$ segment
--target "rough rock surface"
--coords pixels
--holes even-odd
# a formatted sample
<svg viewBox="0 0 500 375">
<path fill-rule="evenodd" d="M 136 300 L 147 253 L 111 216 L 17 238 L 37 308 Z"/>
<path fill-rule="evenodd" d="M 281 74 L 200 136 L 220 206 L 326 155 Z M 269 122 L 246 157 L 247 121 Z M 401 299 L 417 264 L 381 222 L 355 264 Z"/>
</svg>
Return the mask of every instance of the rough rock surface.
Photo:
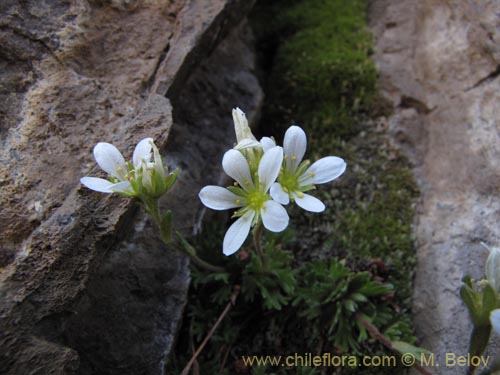
<svg viewBox="0 0 500 375">
<path fill-rule="evenodd" d="M 253 58 L 244 27 L 235 28 L 252 5 L 252 1 L 227 0 L 91 1 L 7 1 L 0 3 L 0 116 L 0 186 L 0 239 L 0 372 L 10 374 L 160 374 L 184 304 L 189 279 L 186 259 L 163 247 L 155 236 L 150 223 L 130 200 L 96 193 L 80 187 L 80 176 L 101 174 L 91 156 L 92 146 L 99 141 L 112 142 L 128 157 L 137 142 L 148 135 L 162 148 L 166 147 L 166 164 L 182 169 L 179 183 L 163 204 L 173 210 L 178 228 L 190 234 L 201 212 L 195 195 L 201 185 L 220 178 L 218 167 L 223 149 L 232 144 L 230 109 L 238 104 L 250 113 L 258 110 L 262 94 L 253 73 Z"/>
<path fill-rule="evenodd" d="M 467 274 L 478 279 L 481 275 L 487 253 L 479 244 L 480 240 L 497 247 L 500 243 L 500 129 L 498 123 L 500 116 L 500 69 L 500 30 L 497 17 L 500 7 L 497 1 L 439 0 L 373 0 L 370 5 L 371 25 L 376 37 L 375 61 L 380 72 L 380 84 L 383 94 L 394 103 L 394 113 L 388 121 L 390 134 L 414 164 L 415 175 L 421 191 L 421 199 L 417 209 L 415 224 L 418 263 L 415 281 L 414 304 L 415 323 L 420 344 L 435 353 L 437 357 L 443 359 L 446 352 L 466 354 L 471 327 L 466 309 L 458 296 L 462 277 Z M 432 373 L 457 374 L 457 367 L 432 369 Z"/>
</svg>

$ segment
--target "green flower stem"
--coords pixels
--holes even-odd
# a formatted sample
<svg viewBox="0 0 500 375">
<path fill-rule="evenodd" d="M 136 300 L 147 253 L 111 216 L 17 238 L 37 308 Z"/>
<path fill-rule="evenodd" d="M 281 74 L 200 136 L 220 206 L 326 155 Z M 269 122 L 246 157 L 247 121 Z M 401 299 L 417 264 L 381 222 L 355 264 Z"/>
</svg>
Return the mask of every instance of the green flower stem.
<svg viewBox="0 0 500 375">
<path fill-rule="evenodd" d="M 165 244 L 169 244 L 171 241 L 171 233 L 167 233 L 167 231 L 164 225 L 162 225 L 162 220 L 159 207 L 159 199 L 149 199 L 143 198 L 142 200 L 147 212 L 151 215 L 158 228 L 160 233 L 160 237 Z"/>
<path fill-rule="evenodd" d="M 187 255 L 194 264 L 199 267 L 208 271 L 219 273 L 223 273 L 227 271 L 224 268 L 213 265 L 203 260 L 196 255 L 196 250 L 176 231 L 180 244 L 172 243 L 172 230 L 171 225 L 167 226 L 163 222 L 161 213 L 160 215 L 159 203 L 158 199 L 147 199 L 143 198 L 142 200 L 147 212 L 151 215 L 159 230 L 162 241 L 167 245 L 172 245 L 177 250 Z"/>
<path fill-rule="evenodd" d="M 219 273 L 223 273 L 228 272 L 224 268 L 217 266 L 211 264 L 203 260 L 197 256 L 194 248 L 181 236 L 179 232 L 176 232 L 178 237 L 180 241 L 180 245 L 178 244 L 174 244 L 174 247 L 179 251 L 189 256 L 192 262 L 199 267 L 209 271 Z"/>
<path fill-rule="evenodd" d="M 262 247 L 261 241 L 264 227 L 262 221 L 259 221 L 259 222 L 253 231 L 253 239 L 255 248 L 258 255 L 261 261 L 263 269 L 266 271 L 267 270 L 267 266 L 264 254 Z"/>
<path fill-rule="evenodd" d="M 224 268 L 213 265 L 203 260 L 195 255 L 187 254 L 192 262 L 199 267 L 205 269 L 205 270 L 217 273 L 223 273 L 228 272 Z"/>
</svg>

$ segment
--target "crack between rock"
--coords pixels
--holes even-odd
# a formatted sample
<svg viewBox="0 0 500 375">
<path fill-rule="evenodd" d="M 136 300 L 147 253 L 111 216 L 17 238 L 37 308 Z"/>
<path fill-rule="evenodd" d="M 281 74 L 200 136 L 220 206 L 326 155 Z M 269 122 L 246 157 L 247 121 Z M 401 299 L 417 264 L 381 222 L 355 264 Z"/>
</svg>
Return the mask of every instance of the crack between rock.
<svg viewBox="0 0 500 375">
<path fill-rule="evenodd" d="M 170 33 L 172 34 L 168 37 L 166 45 L 162 51 L 159 58 L 157 63 L 146 85 L 146 89 L 149 90 L 152 88 L 157 77 L 158 71 L 162 65 L 162 64 L 165 60 L 168 53 L 170 49 L 171 42 L 174 36 L 174 33 Z"/>
<path fill-rule="evenodd" d="M 465 89 L 464 92 L 467 92 L 472 90 L 482 85 L 483 84 L 493 80 L 499 76 L 500 74 L 500 65 L 498 65 L 494 71 L 489 74 L 485 77 L 476 82 L 473 86 L 470 87 Z"/>
<path fill-rule="evenodd" d="M 433 111 L 436 107 L 432 108 L 430 108 L 423 102 L 413 97 L 403 95 L 398 106 L 400 108 L 411 108 L 415 109 L 418 113 L 428 114 Z"/>
</svg>

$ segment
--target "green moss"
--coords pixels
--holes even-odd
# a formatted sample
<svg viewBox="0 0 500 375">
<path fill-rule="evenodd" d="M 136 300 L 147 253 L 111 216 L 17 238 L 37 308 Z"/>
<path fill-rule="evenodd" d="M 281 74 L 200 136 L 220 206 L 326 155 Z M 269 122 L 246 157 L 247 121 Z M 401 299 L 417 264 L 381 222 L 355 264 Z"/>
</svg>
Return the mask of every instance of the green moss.
<svg viewBox="0 0 500 375">
<path fill-rule="evenodd" d="M 338 216 L 334 220 L 334 231 L 338 234 L 333 241 L 336 247 L 342 249 L 345 256 L 354 268 L 362 267 L 365 263 L 373 259 L 380 259 L 383 263 L 381 272 L 387 275 L 388 281 L 395 285 L 398 299 L 405 309 L 409 310 L 410 306 L 412 278 L 415 261 L 413 243 L 411 236 L 411 224 L 413 216 L 413 200 L 416 194 L 411 173 L 404 166 L 400 165 L 404 160 L 391 161 L 383 158 L 381 163 L 375 163 L 369 174 L 362 177 L 358 182 L 359 186 L 358 195 L 365 196 L 353 202 L 348 203 L 338 212 Z M 366 188 L 364 195 L 360 190 Z M 376 183 L 371 185 L 370 180 Z"/>
<path fill-rule="evenodd" d="M 376 93 L 376 71 L 372 62 L 368 57 L 372 42 L 371 34 L 366 30 L 366 21 L 365 2 L 360 0 L 342 1 L 309 0 L 296 3 L 282 15 L 277 15 L 277 28 L 290 36 L 282 41 L 277 48 L 271 73 L 266 92 L 275 100 L 270 100 L 266 109 L 266 117 L 281 125 L 281 129 L 291 123 L 307 123 L 309 128 L 322 136 L 328 135 L 349 138 L 359 130 L 357 119 L 362 115 L 369 114 L 372 109 Z M 267 13 L 272 13 L 272 7 Z"/>
</svg>

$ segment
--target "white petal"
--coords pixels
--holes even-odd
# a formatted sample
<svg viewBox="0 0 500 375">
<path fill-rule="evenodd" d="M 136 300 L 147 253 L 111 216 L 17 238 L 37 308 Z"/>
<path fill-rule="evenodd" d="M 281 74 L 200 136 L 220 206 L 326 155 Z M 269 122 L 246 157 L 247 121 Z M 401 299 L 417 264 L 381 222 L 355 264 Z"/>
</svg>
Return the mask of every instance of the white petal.
<svg viewBox="0 0 500 375">
<path fill-rule="evenodd" d="M 265 152 L 266 152 L 270 149 L 276 146 L 276 143 L 272 138 L 268 137 L 263 137 L 260 142 L 261 145 L 264 151 Z"/>
<path fill-rule="evenodd" d="M 305 132 L 301 128 L 297 126 L 291 126 L 285 133 L 283 148 L 286 156 L 285 162 L 287 170 L 294 172 L 302 160 L 304 156 L 306 150 L 307 144 L 307 140 Z"/>
<path fill-rule="evenodd" d="M 297 193 L 293 193 L 293 195 L 298 206 L 302 208 L 307 211 L 314 212 L 323 212 L 325 209 L 325 205 L 318 199 L 310 195 L 301 193 L 302 196 L 301 199 Z"/>
<path fill-rule="evenodd" d="M 250 173 L 250 169 L 247 161 L 240 151 L 232 149 L 225 153 L 223 159 L 222 163 L 225 173 L 238 182 L 242 188 L 247 189 L 253 186 L 253 181 Z"/>
<path fill-rule="evenodd" d="M 285 192 L 283 191 L 282 186 L 278 183 L 276 182 L 271 185 L 270 192 L 270 194 L 273 199 L 281 204 L 286 205 L 289 203 L 289 195 Z"/>
<path fill-rule="evenodd" d="M 264 192 L 267 192 L 272 184 L 276 181 L 282 164 L 283 156 L 283 149 L 279 146 L 277 146 L 272 148 L 265 152 L 261 159 L 259 164 L 258 171 L 259 181 L 263 184 L 264 188 Z"/>
<path fill-rule="evenodd" d="M 245 115 L 239 108 L 235 108 L 232 113 L 237 141 L 239 144 L 243 139 L 247 139 L 256 140 L 252 133 Z"/>
<path fill-rule="evenodd" d="M 289 222 L 289 217 L 286 210 L 282 205 L 277 202 L 273 200 L 269 200 L 264 203 L 264 205 L 261 210 L 261 214 L 263 222 L 265 228 L 273 232 L 280 232 L 284 230 L 287 226 Z"/>
<path fill-rule="evenodd" d="M 111 144 L 103 142 L 99 142 L 94 148 L 93 153 L 96 161 L 99 166 L 107 173 L 124 181 L 127 170 L 123 156 L 117 148 Z"/>
<path fill-rule="evenodd" d="M 129 181 L 122 181 L 111 186 L 112 193 L 113 192 L 120 192 L 130 194 L 134 194 L 134 192 L 131 185 Z"/>
<path fill-rule="evenodd" d="M 147 191 L 153 191 L 152 174 L 150 170 L 149 171 L 146 163 L 143 159 L 142 162 L 137 166 L 139 167 L 140 165 L 141 170 L 141 174 L 142 180 L 141 180 L 143 187 L 145 187 Z"/>
<path fill-rule="evenodd" d="M 205 206 L 215 210 L 222 210 L 240 207 L 244 206 L 244 199 L 225 188 L 217 186 L 206 186 L 200 191 L 199 196 L 200 199 Z M 240 204 L 235 202 L 240 201 Z"/>
<path fill-rule="evenodd" d="M 101 178 L 89 177 L 84 177 L 80 179 L 81 183 L 88 188 L 98 192 L 107 193 L 112 193 L 111 186 L 115 185 L 111 182 L 107 180 Z"/>
<path fill-rule="evenodd" d="M 145 138 L 139 142 L 135 148 L 132 159 L 133 161 L 134 168 L 138 168 L 141 164 L 142 159 L 143 160 L 147 163 L 150 162 L 151 158 L 151 152 L 153 139 L 151 138 Z"/>
<path fill-rule="evenodd" d="M 80 179 L 80 182 L 88 188 L 92 189 L 92 190 L 104 193 L 122 192 L 124 193 L 133 194 L 132 187 L 128 181 L 122 181 L 118 183 L 113 183 L 107 180 L 99 178 L 91 177 L 84 177 Z"/>
<path fill-rule="evenodd" d="M 168 168 L 166 168 L 163 164 L 162 158 L 158 148 L 157 147 L 151 139 L 151 144 L 153 151 L 154 158 L 154 162 L 153 165 L 156 172 L 161 178 L 162 180 L 165 179 L 166 175 L 166 170 L 168 174 Z"/>
<path fill-rule="evenodd" d="M 227 256 L 231 255 L 237 251 L 243 244 L 248 236 L 255 213 L 254 211 L 249 211 L 242 216 L 232 224 L 226 233 L 223 242 L 223 253 Z"/>
<path fill-rule="evenodd" d="M 301 186 L 312 184 L 319 184 L 328 182 L 333 180 L 337 178 L 345 172 L 346 168 L 346 164 L 344 160 L 338 157 L 331 156 L 320 159 L 311 165 L 299 179 Z"/>
<path fill-rule="evenodd" d="M 234 148 L 234 149 L 239 150 L 254 147 L 260 147 L 261 145 L 258 141 L 246 138 L 244 139 L 242 139 Z"/>
<path fill-rule="evenodd" d="M 496 309 L 492 311 L 490 315 L 490 321 L 495 332 L 498 332 L 496 333 L 500 334 L 500 309 Z"/>
</svg>

